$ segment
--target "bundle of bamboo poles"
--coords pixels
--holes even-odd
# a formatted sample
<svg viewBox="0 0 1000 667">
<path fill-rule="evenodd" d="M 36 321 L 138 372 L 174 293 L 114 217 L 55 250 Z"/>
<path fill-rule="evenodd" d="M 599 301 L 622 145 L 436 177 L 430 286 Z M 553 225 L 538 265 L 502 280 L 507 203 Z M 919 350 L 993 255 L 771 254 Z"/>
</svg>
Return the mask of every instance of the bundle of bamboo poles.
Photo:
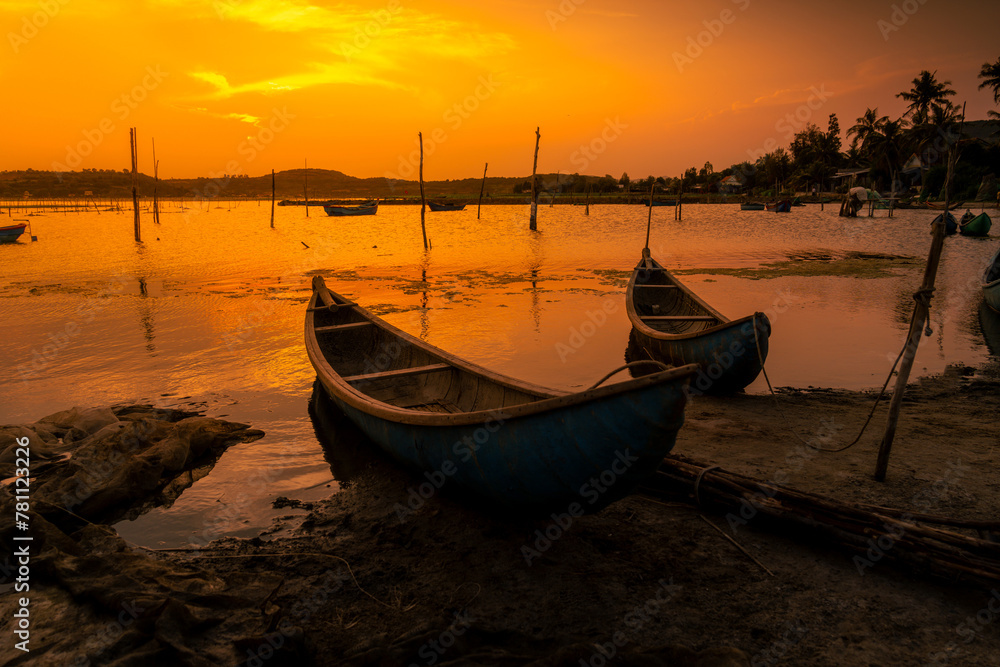
<svg viewBox="0 0 1000 667">
<path fill-rule="evenodd" d="M 974 521 L 935 516 L 891 508 L 848 502 L 769 483 L 675 455 L 665 458 L 655 476 L 641 489 L 644 494 L 663 499 L 692 501 L 702 507 L 726 512 L 731 526 L 747 524 L 792 529 L 798 534 L 806 532 L 854 552 L 854 562 L 861 571 L 884 559 L 917 572 L 924 572 L 952 581 L 958 580 L 994 586 L 1000 581 L 1000 542 L 988 539 L 993 532 L 1000 532 L 1000 521 Z M 978 532 L 980 538 L 960 533 L 961 529 Z"/>
</svg>

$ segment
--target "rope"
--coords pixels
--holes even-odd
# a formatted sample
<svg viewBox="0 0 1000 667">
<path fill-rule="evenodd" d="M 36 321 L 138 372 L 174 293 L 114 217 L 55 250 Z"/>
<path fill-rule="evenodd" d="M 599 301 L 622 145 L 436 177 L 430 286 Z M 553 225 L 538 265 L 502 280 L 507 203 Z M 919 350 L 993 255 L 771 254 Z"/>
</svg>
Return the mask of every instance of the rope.
<svg viewBox="0 0 1000 667">
<path fill-rule="evenodd" d="M 806 440 L 790 427 L 786 427 L 788 431 L 807 447 L 816 451 L 824 453 L 837 453 L 845 451 L 858 443 L 868 427 L 893 375 L 900 360 L 909 344 L 909 336 L 893 364 L 877 398 L 869 413 L 867 418 L 856 438 L 851 442 L 843 447 L 829 449 L 816 446 Z M 765 368 L 764 360 L 761 350 L 756 325 L 754 331 L 755 342 L 762 372 L 776 408 L 785 425 L 790 423 L 788 419 L 782 410 Z M 927 290 L 921 290 L 915 294 L 914 298 L 919 300 L 918 295 L 922 297 Z M 911 328 L 912 326 L 912 318 L 916 316 L 915 310 L 911 318 Z"/>
<path fill-rule="evenodd" d="M 661 370 L 671 370 L 671 367 L 661 362 L 653 360 L 641 360 L 628 363 L 615 369 L 603 377 L 593 385 L 584 390 L 588 391 L 596 388 L 613 376 L 618 373 L 629 368 L 639 365 L 649 365 L 651 364 L 659 366 Z"/>
</svg>

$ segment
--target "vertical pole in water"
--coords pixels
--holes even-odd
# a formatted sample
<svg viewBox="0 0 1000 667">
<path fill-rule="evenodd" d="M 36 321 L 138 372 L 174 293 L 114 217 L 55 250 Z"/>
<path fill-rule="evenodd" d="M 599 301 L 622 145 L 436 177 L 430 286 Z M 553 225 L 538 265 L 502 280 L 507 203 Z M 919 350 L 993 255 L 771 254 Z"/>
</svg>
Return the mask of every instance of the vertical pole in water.
<svg viewBox="0 0 1000 667">
<path fill-rule="evenodd" d="M 309 205 L 307 185 L 308 174 L 307 173 L 307 160 L 305 160 L 304 179 L 304 195 L 305 201 L 306 217 L 309 218 Z"/>
<path fill-rule="evenodd" d="M 419 182 L 421 201 L 421 212 L 420 216 L 423 241 L 425 252 L 428 248 L 428 243 L 425 225 L 425 215 L 426 205 L 424 185 L 423 174 L 423 152 L 422 133 L 418 131 L 418 136 L 420 151 L 419 178 Z"/>
<path fill-rule="evenodd" d="M 538 154 L 540 138 L 540 127 L 536 127 L 536 144 L 534 154 L 534 158 L 531 185 L 531 203 L 529 223 L 529 229 L 533 231 L 537 230 L 537 186 L 536 179 Z"/>
<path fill-rule="evenodd" d="M 682 173 L 680 180 L 678 193 L 678 197 L 675 208 L 676 218 L 678 221 L 682 220 L 682 204 L 683 186 L 684 174 Z"/>
<path fill-rule="evenodd" d="M 928 319 L 930 303 L 945 237 L 946 219 L 950 202 L 950 185 L 958 157 L 958 143 L 961 139 L 965 113 L 964 103 L 958 141 L 949 149 L 945 185 L 945 208 L 940 217 L 940 222 L 934 225 L 932 243 L 920 291 L 914 297 L 916 301 L 905 348 L 890 406 L 886 427 L 879 451 L 874 476 L 877 481 L 884 481 L 902 402 L 909 375 L 911 371 L 924 326 Z"/>
<path fill-rule="evenodd" d="M 154 177 L 153 200 L 153 215 L 155 224 L 160 224 L 159 218 L 158 197 L 157 193 L 158 177 L 158 163 L 155 156 L 155 138 L 151 139 L 152 143 L 152 150 L 154 166 Z"/>
<path fill-rule="evenodd" d="M 651 185 L 650 192 L 648 212 L 647 225 L 647 231 L 645 244 L 644 248 L 648 251 L 650 232 L 652 211 L 653 209 L 653 195 L 655 184 L 655 180 Z"/>
<path fill-rule="evenodd" d="M 590 187 L 589 184 L 586 191 L 585 208 L 585 215 L 589 217 L 589 203 Z"/>
<path fill-rule="evenodd" d="M 138 204 L 137 185 L 138 176 L 137 171 L 137 135 L 136 128 L 130 128 L 131 169 L 133 206 L 134 216 L 134 234 L 135 242 L 141 242 L 140 223 L 140 216 Z"/>
<path fill-rule="evenodd" d="M 482 200 L 485 186 L 486 175 L 488 167 L 488 161 L 484 167 L 484 172 L 481 187 L 481 191 L 479 196 L 479 200 L 477 208 L 477 220 L 480 219 L 481 205 Z"/>
<path fill-rule="evenodd" d="M 275 200 L 275 173 L 272 168 L 272 187 L 271 210 L 270 227 L 274 229 Z"/>
</svg>

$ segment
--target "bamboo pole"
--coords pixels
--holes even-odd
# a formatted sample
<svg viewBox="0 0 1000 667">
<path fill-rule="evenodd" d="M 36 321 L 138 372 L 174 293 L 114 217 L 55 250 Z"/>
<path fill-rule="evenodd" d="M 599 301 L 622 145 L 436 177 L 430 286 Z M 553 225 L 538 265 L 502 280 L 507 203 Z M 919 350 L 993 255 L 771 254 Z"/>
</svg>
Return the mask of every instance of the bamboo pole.
<svg viewBox="0 0 1000 667">
<path fill-rule="evenodd" d="M 918 293 L 914 295 L 916 301 L 905 348 L 890 406 L 886 427 L 879 451 L 874 476 L 877 481 L 884 481 L 906 386 L 925 324 L 929 318 L 929 308 L 944 242 L 946 222 L 950 200 L 950 184 L 958 158 L 958 145 L 964 128 L 965 108 L 963 103 L 963 111 L 958 140 L 949 150 L 945 186 L 945 206 L 939 223 L 934 225 L 932 242 L 921 287 Z"/>
<path fill-rule="evenodd" d="M 482 200 L 485 186 L 486 175 L 488 167 L 488 161 L 484 167 L 484 171 L 479 198 L 477 209 L 477 220 L 480 219 L 481 205 Z"/>
<path fill-rule="evenodd" d="M 684 175 L 682 172 L 680 179 L 678 193 L 678 198 L 675 207 L 675 219 L 679 221 L 682 219 L 682 205 L 683 185 Z"/>
<path fill-rule="evenodd" d="M 153 200 L 153 215 L 155 224 L 160 224 L 159 216 L 158 197 L 157 193 L 158 177 L 158 162 L 155 155 L 155 138 L 151 139 L 152 143 L 152 151 L 154 166 L 154 177 Z"/>
<path fill-rule="evenodd" d="M 134 215 L 134 234 L 135 242 L 141 243 L 140 216 L 138 203 L 137 184 L 138 177 L 137 168 L 137 135 L 136 128 L 130 128 L 130 142 L 131 164 L 133 209 Z"/>
<path fill-rule="evenodd" d="M 586 191 L 585 202 L 585 210 L 584 214 L 589 217 L 589 204 L 590 188 L 589 183 Z"/>
<path fill-rule="evenodd" d="M 655 184 L 655 180 L 651 185 L 650 190 L 649 205 L 648 209 L 646 241 L 643 249 L 648 250 L 651 224 L 651 219 L 653 207 L 653 195 Z"/>
<path fill-rule="evenodd" d="M 529 225 L 529 229 L 533 231 L 537 230 L 537 198 L 538 190 L 536 181 L 537 165 L 540 137 L 540 128 L 536 126 L 536 144 L 534 154 L 534 158 L 531 185 L 531 203 Z"/>
<path fill-rule="evenodd" d="M 425 220 L 426 202 L 423 175 L 423 162 L 424 156 L 422 138 L 422 133 L 418 132 L 419 145 L 420 151 L 419 178 L 419 182 L 421 201 L 421 209 L 420 218 L 424 249 L 428 251 L 428 241 L 426 233 Z"/>
<path fill-rule="evenodd" d="M 271 206 L 271 210 L 270 227 L 274 228 L 275 202 L 275 173 L 272 168 L 272 189 Z"/>
<path fill-rule="evenodd" d="M 309 205 L 307 185 L 308 178 L 307 167 L 307 159 L 304 162 L 305 167 L 304 172 L 304 187 L 305 209 L 306 217 L 309 218 Z"/>
</svg>

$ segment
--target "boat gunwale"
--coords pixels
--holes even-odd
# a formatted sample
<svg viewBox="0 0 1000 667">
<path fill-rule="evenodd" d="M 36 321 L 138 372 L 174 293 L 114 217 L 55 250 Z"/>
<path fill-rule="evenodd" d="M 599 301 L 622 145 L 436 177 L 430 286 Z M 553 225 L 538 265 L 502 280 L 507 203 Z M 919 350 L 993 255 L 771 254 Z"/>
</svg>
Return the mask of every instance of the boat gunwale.
<svg viewBox="0 0 1000 667">
<path fill-rule="evenodd" d="M 462 426 L 486 423 L 501 415 L 504 421 L 516 418 L 540 414 L 591 402 L 595 400 L 661 384 L 665 384 L 695 375 L 699 367 L 694 363 L 580 392 L 563 391 L 539 386 L 500 374 L 458 357 L 419 339 L 382 320 L 360 305 L 350 304 L 353 311 L 387 333 L 408 344 L 440 359 L 457 370 L 480 376 L 486 380 L 518 391 L 539 396 L 539 400 L 508 407 L 500 406 L 488 409 L 448 414 L 421 411 L 393 406 L 373 398 L 350 385 L 332 366 L 323 353 L 315 332 L 315 309 L 319 294 L 315 284 L 317 279 L 325 286 L 321 275 L 314 279 L 313 292 L 305 318 L 305 342 L 308 355 L 322 383 L 330 392 L 334 398 L 375 417 L 397 423 L 426 426 Z M 346 303 L 352 303 L 331 290 L 331 296 Z"/>
</svg>

